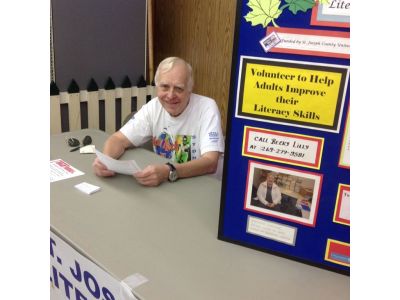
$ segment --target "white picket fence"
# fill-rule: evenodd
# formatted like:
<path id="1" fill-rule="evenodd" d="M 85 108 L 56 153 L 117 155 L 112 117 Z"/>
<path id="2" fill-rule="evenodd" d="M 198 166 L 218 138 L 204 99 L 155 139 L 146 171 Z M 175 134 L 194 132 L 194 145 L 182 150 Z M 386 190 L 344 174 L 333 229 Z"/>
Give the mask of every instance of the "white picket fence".
<path id="1" fill-rule="evenodd" d="M 69 131 L 72 131 L 81 129 L 81 102 L 87 102 L 88 114 L 87 112 L 88 124 L 88 128 L 93 129 L 100 129 L 99 110 L 99 101 L 104 100 L 105 110 L 105 131 L 111 134 L 117 130 L 116 125 L 116 100 L 121 98 L 121 123 L 131 112 L 131 99 L 136 96 L 137 106 L 137 111 L 146 103 L 148 96 L 155 97 L 156 91 L 155 86 L 149 85 L 145 87 L 136 87 L 108 89 L 100 89 L 96 91 L 92 91 L 82 90 L 78 93 L 59 92 L 59 95 L 50 96 L 50 134 L 56 134 L 62 132 L 61 104 L 68 104 L 68 111 Z"/>

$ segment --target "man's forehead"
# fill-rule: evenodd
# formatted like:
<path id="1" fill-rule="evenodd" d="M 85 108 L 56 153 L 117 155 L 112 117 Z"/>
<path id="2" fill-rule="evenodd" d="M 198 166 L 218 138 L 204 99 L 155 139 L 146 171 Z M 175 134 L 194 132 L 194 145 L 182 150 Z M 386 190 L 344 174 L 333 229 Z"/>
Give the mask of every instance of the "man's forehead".
<path id="1" fill-rule="evenodd" d="M 160 78 L 169 77 L 178 78 L 182 78 L 186 79 L 188 75 L 187 69 L 186 69 L 185 65 L 181 64 L 176 64 L 169 69 L 161 69 L 160 72 Z"/>

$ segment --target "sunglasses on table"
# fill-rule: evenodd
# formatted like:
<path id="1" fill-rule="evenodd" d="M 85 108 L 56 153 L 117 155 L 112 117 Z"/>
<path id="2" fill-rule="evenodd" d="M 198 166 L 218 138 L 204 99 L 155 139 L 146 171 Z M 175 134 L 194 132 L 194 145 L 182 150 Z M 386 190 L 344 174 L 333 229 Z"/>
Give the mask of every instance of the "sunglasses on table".
<path id="1" fill-rule="evenodd" d="M 78 139 L 72 137 L 67 139 L 67 142 L 70 147 L 75 147 L 69 151 L 72 152 L 76 151 L 82 147 L 89 145 L 92 143 L 92 138 L 88 135 L 84 137 L 82 141 L 82 146 Z"/>

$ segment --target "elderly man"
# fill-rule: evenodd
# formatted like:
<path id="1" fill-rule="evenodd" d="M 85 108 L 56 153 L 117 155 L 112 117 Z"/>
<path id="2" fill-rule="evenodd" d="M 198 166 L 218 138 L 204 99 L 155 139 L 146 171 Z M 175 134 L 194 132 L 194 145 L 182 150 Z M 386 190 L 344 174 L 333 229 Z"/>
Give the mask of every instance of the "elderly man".
<path id="1" fill-rule="evenodd" d="M 121 129 L 110 136 L 105 143 L 103 153 L 116 159 L 120 157 L 127 148 L 140 146 L 151 139 L 153 144 L 153 148 L 156 153 L 170 159 L 168 163 L 150 165 L 133 175 L 140 184 L 147 186 L 156 186 L 165 181 L 173 182 L 180 178 L 196 176 L 216 172 L 220 155 L 224 150 L 224 143 L 222 131 L 220 114 L 217 105 L 213 99 L 192 93 L 193 84 L 192 67 L 181 58 L 170 57 L 160 62 L 155 75 L 155 82 L 158 95 L 141 108 Z M 94 173 L 99 176 L 114 176 L 114 172 L 109 170 L 96 158 L 93 164 Z"/>
<path id="2" fill-rule="evenodd" d="M 257 197 L 260 202 L 264 204 L 267 208 L 279 211 L 280 210 L 281 198 L 281 193 L 280 189 L 275 183 L 275 174 L 271 172 L 267 174 L 267 176 L 266 180 L 259 185 L 257 192 Z"/>

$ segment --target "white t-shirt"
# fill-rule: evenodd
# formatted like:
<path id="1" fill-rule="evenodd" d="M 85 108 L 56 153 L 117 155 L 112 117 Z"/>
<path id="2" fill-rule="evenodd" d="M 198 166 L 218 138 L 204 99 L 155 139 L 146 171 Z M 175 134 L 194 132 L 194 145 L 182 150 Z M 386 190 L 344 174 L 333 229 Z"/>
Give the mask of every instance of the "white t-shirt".
<path id="1" fill-rule="evenodd" d="M 139 146 L 151 139 L 154 152 L 164 157 L 179 163 L 185 162 L 199 158 L 203 154 L 210 151 L 224 152 L 224 140 L 221 125 L 221 117 L 217 106 L 214 100 L 210 98 L 192 93 L 187 108 L 177 117 L 172 117 L 162 106 L 157 97 L 153 99 L 143 106 L 120 130 L 135 146 Z"/>

